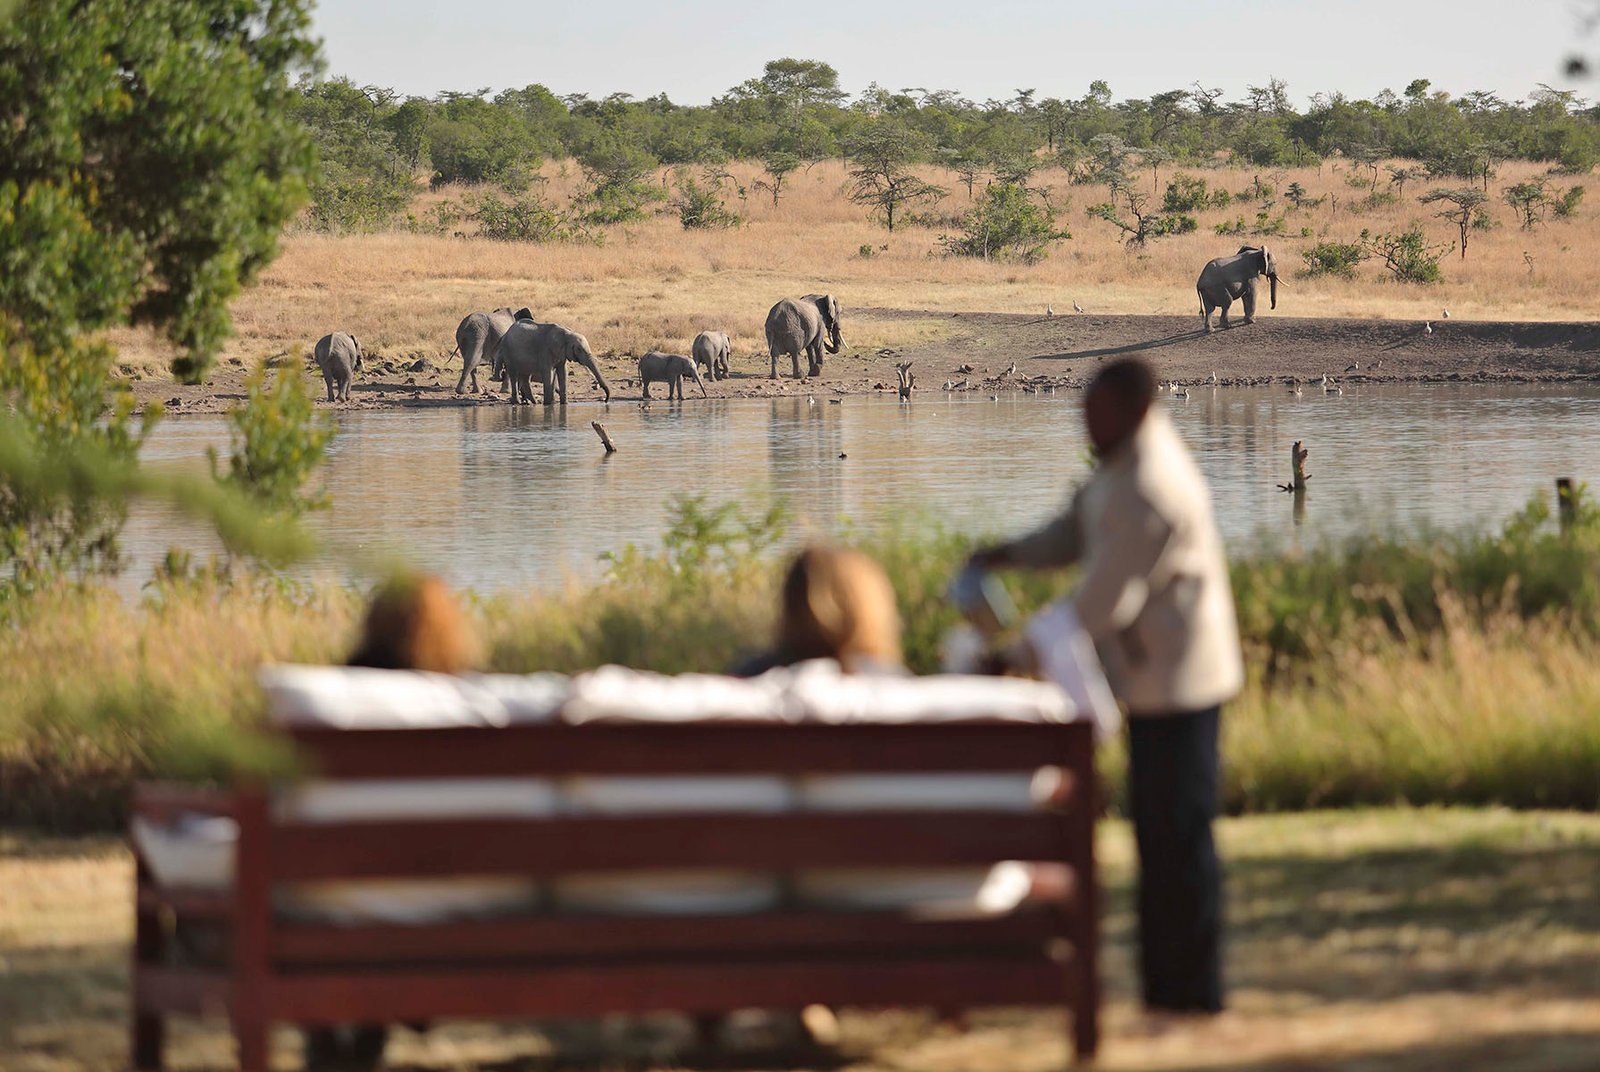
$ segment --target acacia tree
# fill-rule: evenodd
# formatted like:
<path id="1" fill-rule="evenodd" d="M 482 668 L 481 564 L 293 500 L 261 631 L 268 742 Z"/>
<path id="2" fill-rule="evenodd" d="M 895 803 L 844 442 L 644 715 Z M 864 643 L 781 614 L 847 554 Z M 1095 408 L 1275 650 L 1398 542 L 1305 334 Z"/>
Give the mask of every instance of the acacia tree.
<path id="1" fill-rule="evenodd" d="M 755 180 L 752 184 L 754 188 L 766 191 L 770 194 L 774 209 L 778 206 L 782 187 L 787 176 L 800 167 L 800 159 L 796 154 L 784 151 L 771 153 L 763 162 L 763 171 L 767 178 Z"/>
<path id="2" fill-rule="evenodd" d="M 1544 214 L 1551 202 L 1548 181 L 1542 177 L 1513 185 L 1502 191 L 1502 200 L 1516 211 L 1521 221 L 1521 230 L 1531 230 L 1543 220 Z"/>
<path id="3" fill-rule="evenodd" d="M 1472 188 L 1435 189 L 1420 197 L 1420 203 L 1427 204 L 1444 202 L 1452 206 L 1435 214 L 1439 217 L 1454 223 L 1458 228 L 1461 257 L 1465 260 L 1468 241 L 1472 227 L 1482 213 L 1482 206 L 1488 199 L 1488 195 L 1482 191 Z"/>
<path id="4" fill-rule="evenodd" d="M 888 230 L 894 232 L 896 213 L 901 207 L 934 201 L 944 196 L 947 191 L 920 178 L 908 170 L 912 163 L 927 156 L 931 145 L 926 137 L 895 119 L 879 117 L 870 121 L 846 144 L 851 162 L 849 198 L 852 202 L 868 206 L 881 215 Z"/>
<path id="5" fill-rule="evenodd" d="M 147 409 L 141 428 L 133 424 L 131 396 L 111 381 L 113 352 L 102 333 L 115 325 L 139 324 L 162 330 L 178 352 L 171 370 L 183 382 L 200 382 L 232 326 L 227 303 L 274 257 L 282 227 L 304 200 L 316 160 L 310 137 L 290 112 L 291 77 L 315 63 L 307 0 L 33 0 L 0 6 L 0 353 L 0 394 L 10 402 L 10 417 L 0 423 L 28 457 L 0 475 L 0 560 L 23 585 L 51 572 L 113 565 L 124 511 L 104 486 L 61 486 L 13 476 L 92 455 L 130 475 L 159 406 Z"/>

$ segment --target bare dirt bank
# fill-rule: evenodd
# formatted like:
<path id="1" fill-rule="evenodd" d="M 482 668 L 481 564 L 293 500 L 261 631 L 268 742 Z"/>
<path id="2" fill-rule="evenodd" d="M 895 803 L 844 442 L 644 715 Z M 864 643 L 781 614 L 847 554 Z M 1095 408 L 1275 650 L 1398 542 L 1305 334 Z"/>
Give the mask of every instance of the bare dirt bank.
<path id="1" fill-rule="evenodd" d="M 1255 324 L 1204 335 L 1197 316 L 1095 315 L 1034 316 L 990 313 L 938 313 L 921 310 L 863 309 L 846 314 L 846 341 L 851 320 L 874 322 L 879 336 L 894 337 L 894 322 L 946 321 L 941 338 L 866 352 L 846 350 L 828 358 L 822 379 L 796 383 L 781 364 L 779 381 L 769 380 L 767 356 L 744 349 L 735 354 L 732 377 L 706 386 L 711 397 L 759 397 L 798 394 L 858 394 L 894 390 L 896 362 L 912 360 L 919 392 L 1024 390 L 1081 387 L 1104 360 L 1133 355 L 1149 361 L 1163 381 L 1241 386 L 1317 379 L 1326 374 L 1347 382 L 1555 382 L 1600 380 L 1600 324 L 1439 320 L 1426 332 L 1423 322 L 1261 316 Z M 442 351 L 371 354 L 343 409 L 384 409 L 505 404 L 505 395 L 481 375 L 485 393 L 456 396 L 460 358 Z M 140 404 L 161 399 L 172 413 L 223 412 L 243 397 L 245 368 L 238 362 L 221 365 L 204 385 L 180 385 L 159 374 L 133 382 Z M 601 359 L 615 399 L 639 398 L 634 357 L 619 354 Z M 598 399 L 598 391 L 585 371 L 573 368 L 568 381 L 573 400 Z M 308 364 L 306 374 L 321 395 L 320 375 Z"/>

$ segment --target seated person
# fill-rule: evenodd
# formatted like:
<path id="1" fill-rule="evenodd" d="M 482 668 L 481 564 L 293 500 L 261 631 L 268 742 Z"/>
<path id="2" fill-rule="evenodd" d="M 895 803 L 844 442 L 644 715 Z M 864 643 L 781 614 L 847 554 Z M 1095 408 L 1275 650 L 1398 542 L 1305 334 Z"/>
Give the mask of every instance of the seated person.
<path id="1" fill-rule="evenodd" d="M 892 586 L 881 566 L 868 555 L 856 550 L 826 545 L 813 545 L 800 551 L 784 577 L 781 594 L 781 609 L 774 648 L 739 664 L 732 672 L 735 677 L 754 677 L 768 670 L 818 658 L 835 658 L 846 672 L 902 672 L 901 627 Z"/>

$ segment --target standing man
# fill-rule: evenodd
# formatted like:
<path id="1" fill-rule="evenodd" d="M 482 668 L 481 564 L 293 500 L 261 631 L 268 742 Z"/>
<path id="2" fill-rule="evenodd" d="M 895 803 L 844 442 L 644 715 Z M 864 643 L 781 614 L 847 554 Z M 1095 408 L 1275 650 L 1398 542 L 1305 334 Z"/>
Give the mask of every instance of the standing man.
<path id="1" fill-rule="evenodd" d="M 971 564 L 983 568 L 1045 569 L 1079 563 L 1082 573 L 1071 602 L 1082 625 L 1094 640 L 1113 690 L 1128 712 L 1129 796 L 1140 865 L 1138 901 L 1140 960 L 1145 1004 L 1153 1012 L 1210 1013 L 1223 1009 L 1221 877 L 1211 827 L 1219 799 L 1218 728 L 1220 706 L 1238 693 L 1243 683 L 1243 667 L 1227 567 L 1204 479 L 1164 413 L 1152 410 L 1156 382 L 1147 364 L 1124 359 L 1105 366 L 1089 386 L 1084 399 L 1085 425 L 1099 464 L 1065 512 L 1030 535 L 974 553 Z"/>

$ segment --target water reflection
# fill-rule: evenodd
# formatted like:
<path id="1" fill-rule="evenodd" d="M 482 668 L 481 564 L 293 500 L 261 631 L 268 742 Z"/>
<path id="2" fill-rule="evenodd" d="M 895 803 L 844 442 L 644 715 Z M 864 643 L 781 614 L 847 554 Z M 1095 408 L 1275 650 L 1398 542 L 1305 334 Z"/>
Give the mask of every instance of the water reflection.
<path id="1" fill-rule="evenodd" d="M 342 414 L 326 471 L 334 507 L 315 522 L 343 546 L 367 553 L 396 552 L 459 583 L 487 589 L 555 586 L 567 574 L 593 576 L 600 552 L 658 537 L 672 493 L 697 492 L 764 505 L 772 494 L 785 497 L 806 531 L 831 531 L 845 518 L 866 527 L 912 512 L 973 533 L 1016 532 L 1057 509 L 1087 466 L 1076 395 L 945 396 L 932 391 L 909 405 L 890 397 L 805 398 L 623 402 L 550 408 L 506 406 Z M 1193 390 L 1187 402 L 1163 399 L 1213 487 L 1220 526 L 1233 547 L 1325 539 L 1365 528 L 1491 526 L 1558 476 L 1591 477 L 1600 463 L 1600 389 L 1584 387 L 1384 387 L 1292 396 L 1282 388 Z M 133 519 L 126 542 L 138 580 L 172 544 L 210 549 L 179 517 L 145 509 Z M 167 420 L 146 449 L 153 462 L 199 465 L 207 445 L 227 443 L 221 417 Z M 1310 494 L 1298 502 L 1276 488 L 1290 478 L 1290 445 L 1300 438 L 1312 449 Z M 620 449 L 607 458 L 590 426 L 601 419 Z"/>

